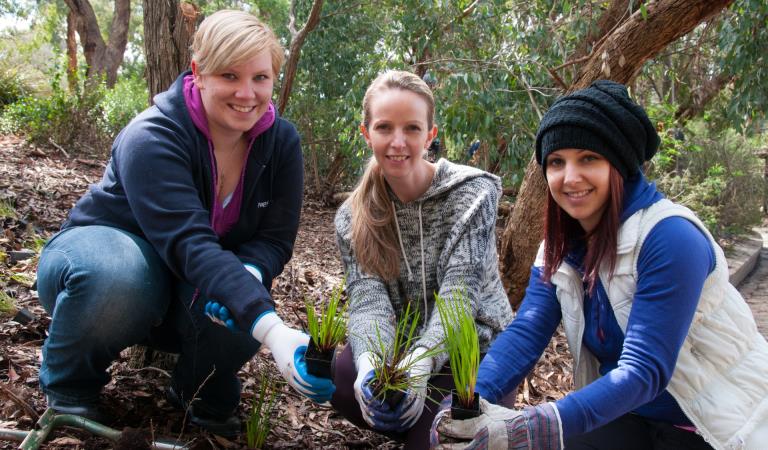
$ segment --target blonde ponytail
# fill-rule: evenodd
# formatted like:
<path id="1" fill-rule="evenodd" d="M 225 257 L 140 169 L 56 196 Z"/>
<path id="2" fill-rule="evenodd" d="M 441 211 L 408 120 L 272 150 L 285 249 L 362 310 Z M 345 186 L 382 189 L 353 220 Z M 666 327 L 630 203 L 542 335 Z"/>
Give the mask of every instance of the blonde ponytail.
<path id="1" fill-rule="evenodd" d="M 399 247 L 395 227 L 394 216 L 395 212 L 387 191 L 387 184 L 375 159 L 371 158 L 368 163 L 360 182 L 351 195 L 350 200 L 352 219 L 351 240 L 354 253 L 359 265 L 363 271 L 379 276 L 387 281 L 396 279 L 399 274 Z"/>

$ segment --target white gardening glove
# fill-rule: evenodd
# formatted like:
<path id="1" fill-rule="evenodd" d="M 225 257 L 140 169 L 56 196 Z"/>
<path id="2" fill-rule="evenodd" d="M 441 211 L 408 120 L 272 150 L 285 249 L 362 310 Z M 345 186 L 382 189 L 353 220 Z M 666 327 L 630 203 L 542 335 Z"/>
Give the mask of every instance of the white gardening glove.
<path id="1" fill-rule="evenodd" d="M 286 326 L 273 310 L 261 315 L 254 323 L 251 330 L 252 337 L 270 349 L 278 369 L 285 380 L 297 391 L 319 403 L 329 401 L 336 387 L 331 380 L 314 376 L 308 373 L 304 355 L 310 338 L 307 334 Z"/>
<path id="2" fill-rule="evenodd" d="M 356 362 L 357 370 L 357 376 L 353 386 L 356 399 L 360 407 L 363 419 L 373 428 L 377 428 L 377 424 L 373 418 L 373 412 L 370 408 L 371 403 L 375 401 L 374 396 L 369 384 L 375 375 L 373 360 L 374 356 L 371 352 L 365 352 L 358 357 Z"/>
<path id="3" fill-rule="evenodd" d="M 481 415 L 475 418 L 463 420 L 452 420 L 446 415 L 440 415 L 433 424 L 439 435 L 440 444 L 436 448 L 450 450 L 487 448 L 526 449 L 533 448 L 541 450 L 562 450 L 562 432 L 559 414 L 553 403 L 547 403 L 532 407 L 527 407 L 521 411 L 492 404 L 481 398 L 480 403 Z"/>
<path id="4" fill-rule="evenodd" d="M 433 369 L 433 358 L 428 356 L 423 356 L 428 350 L 424 347 L 416 347 L 410 353 L 399 365 L 399 367 L 405 368 L 411 381 L 412 385 L 401 402 L 401 406 L 396 409 L 401 411 L 399 418 L 402 423 L 403 431 L 412 427 L 419 419 L 423 411 L 427 393 L 427 384 Z"/>

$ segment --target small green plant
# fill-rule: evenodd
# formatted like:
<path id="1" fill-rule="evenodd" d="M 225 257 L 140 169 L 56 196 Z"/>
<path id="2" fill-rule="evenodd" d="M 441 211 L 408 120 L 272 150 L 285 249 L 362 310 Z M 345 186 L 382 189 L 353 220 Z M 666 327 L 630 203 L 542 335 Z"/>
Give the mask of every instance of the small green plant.
<path id="1" fill-rule="evenodd" d="M 252 407 L 246 423 L 246 439 L 248 447 L 252 449 L 258 448 L 262 448 L 270 432 L 272 423 L 272 418 L 278 398 L 277 394 L 279 391 L 277 382 L 267 375 L 266 371 L 262 371 L 260 378 L 259 387 L 252 402 Z"/>
<path id="2" fill-rule="evenodd" d="M 16 306 L 13 298 L 7 294 L 4 290 L 0 290 L 0 316 L 12 316 L 16 311 Z"/>
<path id="3" fill-rule="evenodd" d="M 10 276 L 10 280 L 18 284 L 26 287 L 31 288 L 34 282 L 34 279 L 32 275 L 21 273 L 15 273 Z"/>
<path id="4" fill-rule="evenodd" d="M 0 219 L 11 218 L 18 218 L 12 201 L 8 199 L 2 199 L 0 202 Z"/>
<path id="5" fill-rule="evenodd" d="M 394 339 L 390 346 L 382 337 L 377 325 L 375 328 L 376 338 L 369 343 L 369 351 L 373 354 L 372 362 L 374 369 L 374 379 L 371 384 L 375 397 L 386 401 L 392 405 L 396 405 L 407 390 L 416 385 L 423 382 L 423 377 L 428 377 L 432 374 L 426 374 L 418 376 L 409 376 L 409 372 L 414 365 L 425 358 L 430 358 L 441 352 L 441 348 L 431 349 L 414 358 L 409 357 L 410 351 L 418 338 L 416 333 L 420 315 L 418 310 L 411 311 L 411 304 L 409 301 L 402 316 L 396 321 Z"/>
<path id="6" fill-rule="evenodd" d="M 339 286 L 332 291 L 330 299 L 322 309 L 318 312 L 309 300 L 304 301 L 307 315 L 307 323 L 309 335 L 317 348 L 321 351 L 327 351 L 335 349 L 337 345 L 341 344 L 344 340 L 346 332 L 346 317 L 347 303 L 339 307 L 343 291 L 344 281 L 342 281 Z"/>
<path id="7" fill-rule="evenodd" d="M 480 361 L 479 341 L 475 321 L 472 315 L 469 302 L 464 291 L 458 290 L 451 293 L 451 301 L 438 295 L 436 297 L 436 306 L 440 316 L 445 336 L 444 346 L 449 356 L 451 370 L 456 392 L 459 402 L 463 408 L 472 408 L 475 396 L 475 388 Z"/>
<path id="8" fill-rule="evenodd" d="M 28 237 L 25 241 L 24 246 L 29 248 L 35 251 L 39 255 L 48 240 L 42 236 L 37 234 L 33 234 L 32 236 Z"/>

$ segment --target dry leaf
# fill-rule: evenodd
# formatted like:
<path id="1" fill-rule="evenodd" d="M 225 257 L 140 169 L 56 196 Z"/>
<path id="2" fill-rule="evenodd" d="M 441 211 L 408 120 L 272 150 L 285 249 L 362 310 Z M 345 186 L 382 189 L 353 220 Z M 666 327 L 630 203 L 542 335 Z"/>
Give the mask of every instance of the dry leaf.
<path id="1" fill-rule="evenodd" d="M 84 444 L 82 440 L 72 437 L 60 437 L 50 441 L 50 444 L 72 446 L 81 446 Z"/>

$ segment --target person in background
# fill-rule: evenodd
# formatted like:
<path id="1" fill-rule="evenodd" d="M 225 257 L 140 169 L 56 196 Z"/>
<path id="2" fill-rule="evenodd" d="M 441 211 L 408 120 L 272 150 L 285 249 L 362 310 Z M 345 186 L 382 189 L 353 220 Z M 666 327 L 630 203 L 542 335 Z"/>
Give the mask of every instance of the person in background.
<path id="1" fill-rule="evenodd" d="M 427 448 L 429 441 L 429 429 L 439 400 L 444 394 L 438 389 L 450 389 L 452 385 L 445 353 L 429 352 L 442 344 L 443 334 L 439 313 L 435 309 L 435 293 L 451 301 L 465 301 L 453 294 L 458 290 L 463 291 L 476 321 L 482 351 L 486 351 L 490 343 L 512 318 L 512 312 L 499 276 L 495 229 L 501 185 L 498 177 L 474 168 L 454 164 L 442 158 L 434 164 L 425 159 L 425 153 L 438 133 L 434 118 L 435 105 L 432 93 L 424 81 L 411 72 L 387 71 L 378 76 L 368 88 L 364 98 L 361 132 L 373 155 L 362 178 L 350 197 L 340 208 L 334 221 L 346 278 L 346 287 L 349 298 L 349 343 L 337 360 L 334 381 L 336 388 L 331 404 L 355 425 L 374 429 L 405 443 L 406 448 Z M 409 374 L 415 382 L 398 405 L 391 407 L 374 396 L 370 384 L 374 376 L 371 347 L 380 334 L 385 346 L 392 346 L 395 322 L 401 318 L 408 304 L 420 314 L 419 336 L 406 360 L 414 361 Z"/>
<path id="2" fill-rule="evenodd" d="M 442 411 L 434 420 L 432 445 L 443 448 L 650 449 L 765 448 L 768 434 L 768 344 L 759 332 L 749 307 L 729 281 L 729 270 L 722 250 L 693 212 L 666 199 L 644 176 L 640 166 L 655 154 L 660 140 L 644 109 L 631 100 L 624 85 L 604 80 L 558 99 L 543 117 L 536 137 L 536 156 L 548 184 L 544 238 L 532 269 L 529 285 L 516 318 L 496 340 L 479 368 L 477 391 L 482 395 L 480 418 L 453 421 Z M 574 360 L 573 373 L 575 390 L 558 401 L 544 403 L 517 411 L 493 404 L 511 392 L 532 369 L 561 322 Z"/>
<path id="3" fill-rule="evenodd" d="M 269 289 L 292 255 L 302 202 L 303 168 L 299 137 L 293 125 L 278 116 L 270 97 L 284 58 L 282 48 L 273 32 L 253 15 L 238 11 L 219 11 L 204 20 L 193 38 L 191 72 L 182 73 L 168 90 L 154 97 L 155 105 L 138 115 L 117 137 L 112 148 L 112 156 L 102 178 L 74 206 L 60 232 L 50 239 L 42 252 L 38 269 L 39 299 L 53 319 L 43 349 L 40 384 L 49 406 L 60 413 L 75 414 L 100 421 L 108 420 L 99 402 L 101 388 L 111 379 L 106 369 L 122 350 L 137 343 L 180 354 L 167 391 L 170 402 L 179 407 L 189 407 L 191 422 L 220 435 L 235 436 L 242 428 L 237 413 L 241 388 L 236 373 L 263 345 L 269 348 L 283 377 L 297 390 L 318 401 L 326 401 L 333 391 L 332 383 L 308 375 L 302 357 L 309 336 L 284 325 L 276 313 Z M 210 320 L 205 313 L 228 326 L 224 327 Z"/>

